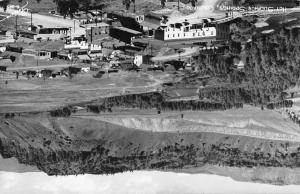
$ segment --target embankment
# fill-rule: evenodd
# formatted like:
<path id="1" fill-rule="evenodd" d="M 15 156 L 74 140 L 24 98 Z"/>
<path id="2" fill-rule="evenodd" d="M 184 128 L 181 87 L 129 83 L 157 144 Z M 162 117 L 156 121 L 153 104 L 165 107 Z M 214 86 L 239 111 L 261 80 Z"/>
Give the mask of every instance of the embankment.
<path id="1" fill-rule="evenodd" d="M 16 157 L 20 163 L 37 166 L 38 169 L 45 172 L 50 175 L 61 175 L 82 174 L 86 173 L 95 174 L 111 174 L 120 172 L 147 169 L 164 170 L 193 169 L 207 164 L 216 165 L 252 168 L 257 167 L 275 167 L 296 168 L 300 167 L 300 143 L 267 140 L 238 136 L 234 136 L 204 132 L 155 132 L 135 130 L 104 122 L 86 119 L 72 118 L 57 118 L 40 116 L 35 118 L 4 118 L 0 119 L 0 153 L 5 158 Z M 283 182 L 279 183 L 282 184 L 289 184 L 290 182 Z M 268 181 L 261 178 L 260 182 Z"/>

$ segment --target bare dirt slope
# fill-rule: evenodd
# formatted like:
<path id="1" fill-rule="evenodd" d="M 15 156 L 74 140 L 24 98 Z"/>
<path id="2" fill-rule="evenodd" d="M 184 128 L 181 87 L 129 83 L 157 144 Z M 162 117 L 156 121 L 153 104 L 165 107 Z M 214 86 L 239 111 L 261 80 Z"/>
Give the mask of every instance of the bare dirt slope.
<path id="1" fill-rule="evenodd" d="M 139 111 L 134 111 L 125 113 L 113 111 L 115 113 L 109 114 L 105 114 L 103 113 L 99 115 L 80 113 L 72 115 L 77 118 L 86 118 L 108 122 L 122 126 L 141 130 L 157 132 L 212 132 L 231 135 L 240 135 L 266 139 L 300 141 L 300 131 L 297 125 L 277 112 L 268 110 L 263 111 L 258 108 L 247 106 L 242 109 L 234 109 L 223 111 L 217 111 L 209 112 L 201 111 L 163 112 L 159 115 L 155 112 L 144 113 L 140 114 Z M 184 118 L 181 118 L 181 114 L 183 114 Z"/>
<path id="2" fill-rule="evenodd" d="M 38 169 L 52 175 L 80 174 L 84 173 L 97 174 L 107 174 L 135 170 L 149 169 L 195 172 L 201 168 L 208 171 L 228 176 L 233 176 L 238 179 L 249 180 L 277 184 L 297 184 L 299 173 L 292 174 L 295 179 L 287 178 L 279 172 L 272 178 L 267 176 L 258 178 L 256 174 L 252 172 L 254 168 L 267 167 L 281 167 L 281 169 L 290 168 L 297 170 L 300 166 L 299 156 L 300 152 L 300 144 L 289 141 L 280 141 L 257 138 L 200 131 L 188 132 L 155 132 L 133 129 L 93 119 L 81 118 L 55 118 L 45 114 L 30 114 L 19 117 L 0 119 L 0 154 L 5 158 L 16 157 L 20 163 L 37 166 Z M 208 168 L 203 165 L 210 165 L 233 166 L 245 169 L 246 175 L 239 178 L 235 173 L 231 174 L 230 170 Z"/>

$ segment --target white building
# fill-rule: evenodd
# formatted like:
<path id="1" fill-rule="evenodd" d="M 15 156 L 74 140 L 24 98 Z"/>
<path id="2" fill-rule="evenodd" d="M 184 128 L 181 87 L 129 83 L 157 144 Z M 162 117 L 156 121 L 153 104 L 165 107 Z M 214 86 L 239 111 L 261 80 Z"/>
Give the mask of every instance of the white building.
<path id="1" fill-rule="evenodd" d="M 190 24 L 190 23 L 186 21 L 182 23 L 178 23 L 161 26 L 155 32 L 155 38 L 161 40 L 165 41 L 186 40 L 200 39 L 207 38 L 215 38 L 216 36 L 216 29 L 215 24 L 211 23 L 212 21 L 209 19 L 205 19 L 200 23 L 194 24 Z"/>
<path id="2" fill-rule="evenodd" d="M 134 64 L 138 67 L 140 67 L 143 63 L 143 56 L 141 55 L 135 55 L 134 58 Z"/>
<path id="3" fill-rule="evenodd" d="M 87 50 L 93 53 L 94 52 L 100 52 L 102 49 L 101 45 L 92 44 L 86 43 L 88 42 L 82 41 L 80 42 L 76 40 L 77 41 L 71 41 L 71 42 L 64 45 L 64 49 L 67 50 L 73 50 L 77 49 L 82 50 Z"/>
<path id="4" fill-rule="evenodd" d="M 83 41 L 80 42 L 76 40 L 77 41 L 72 41 L 69 43 L 64 45 L 64 49 L 75 49 L 88 50 L 89 44 L 87 42 Z"/>

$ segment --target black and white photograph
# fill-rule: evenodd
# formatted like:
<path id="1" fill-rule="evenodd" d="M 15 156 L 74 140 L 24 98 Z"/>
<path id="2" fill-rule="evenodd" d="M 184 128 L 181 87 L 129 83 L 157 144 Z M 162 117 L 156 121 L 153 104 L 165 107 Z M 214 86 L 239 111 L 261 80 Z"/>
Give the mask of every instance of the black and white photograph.
<path id="1" fill-rule="evenodd" d="M 300 0 L 0 0 L 0 194 L 300 194 Z"/>

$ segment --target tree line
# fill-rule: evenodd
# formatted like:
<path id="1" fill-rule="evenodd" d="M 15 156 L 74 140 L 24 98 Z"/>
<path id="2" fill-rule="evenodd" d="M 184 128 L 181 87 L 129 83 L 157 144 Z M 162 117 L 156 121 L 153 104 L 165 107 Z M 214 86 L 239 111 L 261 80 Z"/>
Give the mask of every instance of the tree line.
<path id="1" fill-rule="evenodd" d="M 106 7 L 107 3 L 107 1 L 103 0 L 83 0 L 85 1 L 77 0 L 52 0 L 57 6 L 57 10 L 61 15 L 65 17 L 68 16 L 72 18 L 73 18 L 75 13 L 79 11 L 83 11 L 88 12 L 89 10 L 96 9 L 101 10 Z M 11 0 L 4 0 L 0 2 L 0 7 L 4 8 L 4 10 L 6 10 L 8 5 L 10 4 Z M 37 3 L 42 3 L 43 0 L 36 0 Z M 21 4 L 23 1 L 24 0 L 19 0 L 17 1 Z"/>

